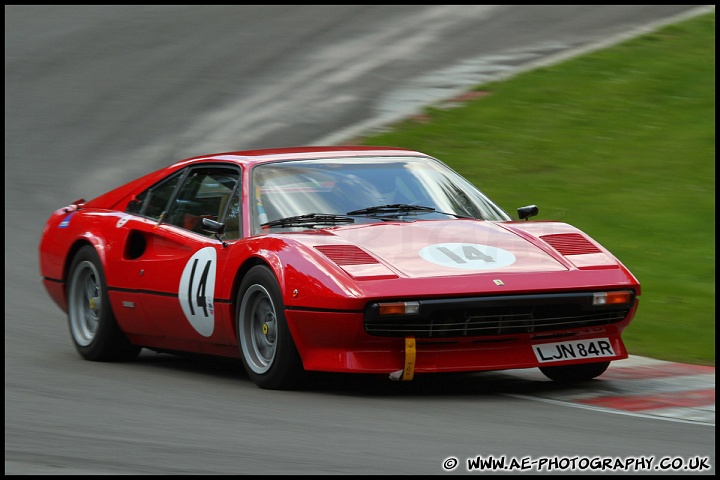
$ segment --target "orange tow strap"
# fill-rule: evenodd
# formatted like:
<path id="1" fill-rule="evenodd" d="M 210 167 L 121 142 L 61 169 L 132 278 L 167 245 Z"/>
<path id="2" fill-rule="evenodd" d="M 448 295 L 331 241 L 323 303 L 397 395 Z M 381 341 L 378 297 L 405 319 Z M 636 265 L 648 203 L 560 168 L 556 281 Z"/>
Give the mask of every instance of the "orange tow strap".
<path id="1" fill-rule="evenodd" d="M 411 337 L 407 337 L 405 340 L 405 365 L 403 370 L 402 381 L 409 381 L 413 379 L 415 367 L 416 353 L 416 343 L 415 338 Z"/>

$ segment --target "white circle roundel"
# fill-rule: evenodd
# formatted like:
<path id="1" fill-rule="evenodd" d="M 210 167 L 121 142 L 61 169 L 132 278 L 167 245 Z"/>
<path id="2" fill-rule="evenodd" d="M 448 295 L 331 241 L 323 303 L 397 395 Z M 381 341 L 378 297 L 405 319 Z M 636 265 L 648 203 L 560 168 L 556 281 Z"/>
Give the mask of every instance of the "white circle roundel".
<path id="1" fill-rule="evenodd" d="M 183 312 L 191 325 L 198 333 L 206 337 L 212 335 L 214 328 L 214 297 L 217 261 L 216 250 L 212 247 L 205 247 L 195 253 L 185 265 L 180 281 L 178 295 Z"/>
<path id="2" fill-rule="evenodd" d="M 501 248 L 479 244 L 463 243 L 443 243 L 426 246 L 420 250 L 419 255 L 424 259 L 430 262 L 442 266 L 470 270 L 490 270 L 505 267 L 513 264 L 516 260 L 515 256 L 511 253 Z"/>

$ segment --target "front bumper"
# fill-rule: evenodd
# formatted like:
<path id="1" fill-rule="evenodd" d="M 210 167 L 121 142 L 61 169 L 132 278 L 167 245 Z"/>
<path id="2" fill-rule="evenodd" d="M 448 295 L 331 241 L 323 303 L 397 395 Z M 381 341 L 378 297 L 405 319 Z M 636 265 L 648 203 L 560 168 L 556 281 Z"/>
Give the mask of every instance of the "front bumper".
<path id="1" fill-rule="evenodd" d="M 621 321 L 603 325 L 595 325 L 573 328 L 560 327 L 536 332 L 514 332 L 507 334 L 460 337 L 427 338 L 412 334 L 390 337 L 367 334 L 365 326 L 365 314 L 361 312 L 334 312 L 303 310 L 285 310 L 287 321 L 306 370 L 332 372 L 389 374 L 407 369 L 408 361 L 412 361 L 414 373 L 461 372 L 515 369 L 537 367 L 541 365 L 533 347 L 537 345 L 569 341 L 607 339 L 615 355 L 601 358 L 586 357 L 557 361 L 553 365 L 619 360 L 629 357 L 620 335 L 634 316 L 637 305 L 636 299 L 627 314 Z"/>

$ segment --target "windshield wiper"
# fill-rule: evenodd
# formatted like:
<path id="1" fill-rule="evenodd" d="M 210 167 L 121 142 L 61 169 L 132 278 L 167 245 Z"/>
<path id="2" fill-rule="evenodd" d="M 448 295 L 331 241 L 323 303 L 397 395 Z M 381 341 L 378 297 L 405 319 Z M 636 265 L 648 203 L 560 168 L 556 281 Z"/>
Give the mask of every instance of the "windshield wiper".
<path id="1" fill-rule="evenodd" d="M 289 226 L 334 225 L 344 223 L 354 223 L 355 220 L 344 215 L 330 214 L 311 213 L 295 216 L 287 217 L 271 221 L 261 224 L 261 227 Z"/>
<path id="2" fill-rule="evenodd" d="M 437 213 L 457 217 L 455 218 L 475 219 L 475 217 L 465 216 L 457 214 L 444 212 L 439 211 L 432 207 L 407 204 L 389 204 L 387 205 L 382 205 L 365 208 L 351 211 L 346 213 L 346 215 L 353 216 L 364 216 L 379 217 L 384 216 L 388 217 L 393 216 L 401 216 L 407 214 Z"/>
<path id="3" fill-rule="evenodd" d="M 387 205 L 380 205 L 351 211 L 346 213 L 346 215 L 363 215 L 386 214 L 406 213 L 417 212 L 434 212 L 435 208 L 425 206 L 406 204 L 389 204 Z"/>

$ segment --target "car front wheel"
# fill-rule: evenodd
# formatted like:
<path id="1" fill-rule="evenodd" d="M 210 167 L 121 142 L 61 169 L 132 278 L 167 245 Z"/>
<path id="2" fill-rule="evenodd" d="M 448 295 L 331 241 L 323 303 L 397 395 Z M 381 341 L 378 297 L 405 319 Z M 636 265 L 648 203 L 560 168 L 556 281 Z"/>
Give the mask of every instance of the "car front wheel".
<path id="1" fill-rule="evenodd" d="M 255 266 L 247 274 L 241 283 L 236 304 L 237 310 L 237 337 L 243 363 L 250 377 L 257 386 L 266 389 L 290 389 L 299 386 L 304 374 L 301 360 L 294 343 L 284 315 L 284 306 L 279 286 L 272 271 L 267 266 Z"/>
<path id="2" fill-rule="evenodd" d="M 68 290 L 68 320 L 71 336 L 76 349 L 82 357 L 88 360 L 102 361 L 131 360 L 139 354 L 140 348 L 130 343 L 117 324 L 110 305 L 103 269 L 97 253 L 93 247 L 88 245 L 81 248 L 75 256 L 70 267 Z"/>
<path id="3" fill-rule="evenodd" d="M 611 362 L 598 362 L 596 363 L 589 363 L 572 365 L 539 367 L 542 373 L 551 380 L 564 383 L 568 383 L 584 381 L 593 379 L 605 372 Z"/>

